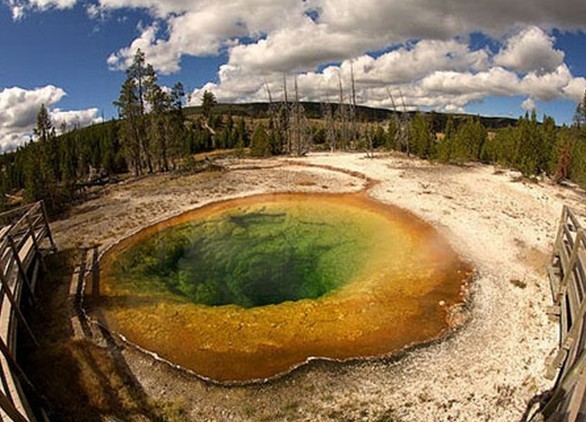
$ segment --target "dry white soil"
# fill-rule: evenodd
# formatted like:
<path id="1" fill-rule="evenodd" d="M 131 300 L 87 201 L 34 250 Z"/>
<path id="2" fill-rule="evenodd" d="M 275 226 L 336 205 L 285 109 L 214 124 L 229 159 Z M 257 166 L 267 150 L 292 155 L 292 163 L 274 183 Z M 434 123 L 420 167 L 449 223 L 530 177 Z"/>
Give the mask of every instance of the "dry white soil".
<path id="1" fill-rule="evenodd" d="M 211 385 L 154 360 L 129 346 L 122 346 L 122 356 L 148 395 L 181 404 L 191 420 L 297 420 L 504 421 L 519 420 L 530 398 L 552 386 L 545 377 L 546 361 L 557 345 L 559 327 L 545 315 L 551 299 L 545 267 L 550 255 L 562 206 L 568 204 L 586 222 L 586 194 L 577 188 L 556 186 L 546 181 L 536 182 L 521 179 L 518 173 L 489 166 L 474 165 L 463 167 L 439 165 L 400 156 L 382 155 L 370 160 L 362 154 L 312 154 L 300 159 L 243 160 L 223 160 L 226 171 L 187 176 L 157 175 L 104 188 L 98 196 L 77 207 L 68 218 L 52 224 L 59 248 L 99 244 L 102 250 L 143 227 L 193 208 L 221 199 L 271 192 L 343 192 L 363 189 L 368 183 L 361 175 L 378 182 L 368 192 L 374 199 L 407 209 L 433 225 L 449 240 L 455 250 L 477 269 L 477 278 L 472 282 L 468 323 L 442 341 L 409 351 L 398 358 L 345 364 L 315 363 L 268 384 L 229 388 Z"/>

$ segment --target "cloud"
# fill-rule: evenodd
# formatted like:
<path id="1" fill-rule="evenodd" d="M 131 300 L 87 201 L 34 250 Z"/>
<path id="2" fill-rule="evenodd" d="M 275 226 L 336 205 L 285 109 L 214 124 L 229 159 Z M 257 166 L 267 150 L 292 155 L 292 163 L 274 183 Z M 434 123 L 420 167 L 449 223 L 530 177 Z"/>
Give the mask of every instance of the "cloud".
<path id="1" fill-rule="evenodd" d="M 263 0 L 227 0 L 220 2 L 177 0 L 100 0 L 99 5 L 104 8 L 141 7 L 148 9 L 157 22 L 164 23 L 165 31 L 153 31 L 148 27 L 127 47 L 121 49 L 112 56 L 122 62 L 133 55 L 133 49 L 139 46 L 146 52 L 147 58 L 160 70 L 167 73 L 179 71 L 181 56 L 207 56 L 229 48 L 230 64 L 249 68 L 258 72 L 310 70 L 324 63 L 343 61 L 370 51 L 377 51 L 402 44 L 411 40 L 447 40 L 479 31 L 499 39 L 517 28 L 529 28 L 510 41 L 509 47 L 500 58 L 500 66 L 528 71 L 537 70 L 549 71 L 556 68 L 563 59 L 563 53 L 553 49 L 551 38 L 539 28 L 569 30 L 586 29 L 586 3 L 581 0 L 566 0 L 552 8 L 550 0 L 495 0 L 491 2 L 471 2 L 467 0 L 420 0 L 409 2 L 394 0 L 382 2 L 378 0 L 364 0 L 358 3 L 348 0 L 289 0 L 274 2 Z"/>
<path id="2" fill-rule="evenodd" d="M 496 56 L 494 60 L 496 64 L 522 73 L 535 72 L 542 73 L 554 71 L 564 62 L 565 55 L 563 51 L 554 49 L 554 38 L 539 28 L 535 27 L 529 27 L 509 39 L 504 49 Z"/>
<path id="3" fill-rule="evenodd" d="M 150 13 L 155 23 L 140 30 L 139 36 L 127 46 L 113 52 L 109 59 L 110 66 L 115 69 L 124 68 L 138 46 L 144 50 L 148 59 L 159 70 L 165 73 L 178 72 L 182 56 L 203 56 L 217 54 L 225 48 L 230 50 L 232 64 L 251 67 L 259 71 L 288 71 L 313 68 L 324 63 L 349 59 L 373 51 L 377 51 L 413 40 L 431 39 L 444 40 L 479 32 L 498 38 L 510 32 L 512 28 L 533 27 L 512 43 L 510 52 L 503 56 L 501 66 L 520 64 L 517 60 L 524 46 L 529 47 L 528 57 L 541 63 L 540 47 L 548 47 L 548 39 L 536 28 L 570 30 L 586 29 L 586 3 L 582 0 L 563 0 L 552 7 L 551 0 L 494 0 L 490 2 L 471 2 L 467 0 L 419 0 L 407 2 L 399 0 L 363 0 L 359 2 L 347 0 L 230 0 L 216 1 L 194 0 L 99 0 L 89 3 L 78 0 L 7 0 L 15 18 L 21 18 L 28 10 L 46 10 L 50 8 L 69 8 L 78 2 L 85 6 L 90 16 L 103 16 L 107 11 L 127 8 L 142 9 Z M 559 58 L 552 49 L 550 60 L 544 62 L 548 71 L 560 64 L 554 62 Z"/>
<path id="4" fill-rule="evenodd" d="M 302 2 L 291 0 L 279 2 L 269 2 L 265 0 L 227 0 L 220 2 L 203 2 L 191 7 L 187 12 L 166 17 L 163 25 L 156 23 L 140 30 L 140 35 L 130 45 L 112 54 L 108 59 L 109 67 L 116 69 L 125 69 L 131 62 L 135 52 L 139 47 L 145 54 L 147 59 L 155 68 L 163 73 L 174 73 L 180 69 L 180 60 L 183 55 L 200 56 L 216 55 L 225 48 L 229 48 L 239 44 L 241 39 L 247 37 L 257 38 L 269 32 L 278 31 L 284 21 L 283 16 L 288 16 L 287 25 L 296 25 L 304 19 L 302 12 L 304 8 Z M 165 11 L 170 5 L 161 6 Z M 105 7 L 113 3 L 102 3 Z M 183 5 L 178 5 L 179 11 Z M 156 11 L 161 10 L 157 6 Z M 165 27 L 165 31 L 160 30 Z"/>
<path id="5" fill-rule="evenodd" d="M 77 0 L 7 0 L 7 4 L 11 11 L 13 20 L 19 20 L 23 18 L 28 11 L 45 11 L 51 9 L 68 9 L 73 7 L 77 2 Z"/>
<path id="6" fill-rule="evenodd" d="M 37 114 L 42 104 L 49 106 L 56 103 L 62 99 L 66 94 L 63 89 L 48 84 L 47 86 L 30 90 L 26 90 L 18 87 L 7 88 L 0 91 L 0 128 L 12 130 L 20 130 L 29 128 L 35 122 Z"/>
<path id="7" fill-rule="evenodd" d="M 63 126 L 66 131 L 76 128 L 84 127 L 96 123 L 102 122 L 103 120 L 100 116 L 99 110 L 96 108 L 91 108 L 83 110 L 77 110 L 63 111 L 58 108 L 56 108 L 50 112 L 50 117 L 53 124 L 60 132 Z"/>
<path id="8" fill-rule="evenodd" d="M 462 110 L 471 103 L 480 101 L 489 96 L 526 96 L 533 100 L 548 101 L 559 99 L 566 99 L 577 102 L 583 97 L 586 82 L 585 78 L 575 78 L 565 63 L 545 71 L 544 66 L 526 73 L 499 65 L 501 54 L 515 44 L 521 33 L 516 33 L 504 42 L 501 51 L 492 52 L 484 48 L 473 49 L 466 39 L 436 40 L 424 40 L 407 45 L 378 56 L 366 54 L 340 64 L 328 66 L 320 71 L 298 72 L 297 79 L 300 99 L 316 101 L 338 101 L 340 81 L 343 86 L 345 101 L 349 101 L 352 72 L 354 74 L 357 100 L 359 104 L 390 108 L 394 105 L 402 108 L 403 101 L 408 109 L 432 109 L 440 111 Z M 191 104 L 198 104 L 203 90 L 212 90 L 218 99 L 226 102 L 267 101 L 266 86 L 270 89 L 273 99 L 283 99 L 283 73 L 265 70 L 260 76 L 248 66 L 240 66 L 234 60 L 219 68 L 219 83 L 206 85 L 191 94 Z M 293 95 L 293 76 L 288 77 L 289 98 Z"/>
<path id="9" fill-rule="evenodd" d="M 86 9 L 90 16 L 101 17 L 116 9 L 133 8 L 146 10 L 153 20 L 138 28 L 136 38 L 112 53 L 107 60 L 112 70 L 126 70 L 138 48 L 144 51 L 147 59 L 158 71 L 168 74 L 180 71 L 182 58 L 186 56 L 203 57 L 225 53 L 229 58 L 219 69 L 216 83 L 208 83 L 192 93 L 191 101 L 196 103 L 203 89 L 213 90 L 221 101 L 265 101 L 267 84 L 275 98 L 282 90 L 282 74 L 298 73 L 298 85 L 301 98 L 312 100 L 335 99 L 339 96 L 339 74 L 347 93 L 351 68 L 356 76 L 356 95 L 361 104 L 391 107 L 390 92 L 396 97 L 403 97 L 408 108 L 432 108 L 440 110 L 459 110 L 488 96 L 522 96 L 541 101 L 560 99 L 581 100 L 586 83 L 585 79 L 573 75 L 566 64 L 564 52 L 556 48 L 552 29 L 563 31 L 586 30 L 586 2 L 582 0 L 562 0 L 552 6 L 551 0 L 494 0 L 490 2 L 472 2 L 468 0 L 361 1 L 339 0 L 222 0 L 94 0 Z M 69 7 L 77 0 L 6 0 L 15 7 L 13 14 L 21 16 L 28 10 L 44 10 L 51 7 Z M 492 41 L 490 49 L 473 47 L 469 38 L 471 33 L 482 33 Z"/>
<path id="10" fill-rule="evenodd" d="M 582 77 L 577 77 L 579 78 L 574 78 L 568 83 L 566 87 L 562 88 L 566 97 L 572 100 L 577 103 L 582 101 L 586 92 L 586 78 Z"/>
<path id="11" fill-rule="evenodd" d="M 100 21 L 106 21 L 110 16 L 109 9 L 103 7 L 96 4 L 86 4 L 86 14 L 90 19 L 94 19 Z"/>
<path id="12" fill-rule="evenodd" d="M 50 85 L 29 90 L 17 87 L 7 88 L 0 91 L 0 151 L 4 152 L 12 150 L 28 141 L 36 124 L 36 118 L 41 105 L 44 104 L 49 108 L 60 101 L 66 94 L 63 89 Z M 75 123 L 84 126 L 100 120 L 97 109 L 70 111 L 62 111 L 56 108 L 50 114 L 53 121 L 59 125 L 64 121 L 71 127 Z"/>
<path id="13" fill-rule="evenodd" d="M 534 100 L 530 97 L 523 101 L 522 105 L 521 103 L 521 108 L 526 111 L 531 112 L 536 110 L 536 104 Z"/>
<path id="14" fill-rule="evenodd" d="M 108 65 L 111 70 L 125 70 L 131 65 L 136 51 L 139 49 L 149 56 L 147 61 L 155 67 L 160 72 L 165 74 L 177 72 L 179 69 L 179 61 L 180 57 L 174 53 L 172 49 L 165 48 L 165 42 L 156 39 L 158 28 L 155 24 L 144 29 L 140 37 L 134 40 L 130 46 L 110 55 L 107 60 Z"/>

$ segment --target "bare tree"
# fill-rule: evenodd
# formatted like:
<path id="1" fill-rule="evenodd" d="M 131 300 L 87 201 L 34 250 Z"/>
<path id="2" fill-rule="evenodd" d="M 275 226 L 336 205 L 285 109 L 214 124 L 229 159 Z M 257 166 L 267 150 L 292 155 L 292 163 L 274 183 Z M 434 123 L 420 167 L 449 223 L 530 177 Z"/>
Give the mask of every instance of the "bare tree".
<path id="1" fill-rule="evenodd" d="M 286 74 L 283 74 L 283 88 L 284 102 L 283 106 L 281 110 L 281 128 L 283 140 L 287 147 L 287 153 L 291 154 L 292 150 L 291 140 L 289 128 L 290 118 L 288 94 L 287 79 Z"/>
<path id="2" fill-rule="evenodd" d="M 358 137 L 357 116 L 356 88 L 354 70 L 353 64 L 352 62 L 350 67 L 351 73 L 351 93 L 350 116 L 350 130 L 351 140 L 355 141 Z"/>
<path id="3" fill-rule="evenodd" d="M 291 132 L 292 136 L 293 152 L 297 155 L 302 155 L 306 154 L 311 142 L 311 136 L 309 128 L 309 123 L 305 115 L 305 111 L 300 102 L 297 76 L 296 75 L 294 80 L 295 98 L 292 108 Z"/>
<path id="4" fill-rule="evenodd" d="M 374 135 L 372 129 L 368 124 L 369 123 L 365 123 L 363 135 L 365 143 L 365 147 L 366 157 L 369 158 L 374 158 L 374 148 L 373 141 Z"/>
<path id="5" fill-rule="evenodd" d="M 410 117 L 407 112 L 405 103 L 403 95 L 400 90 L 399 93 L 401 97 L 402 105 L 402 112 L 398 111 L 394 98 L 390 90 L 387 87 L 387 93 L 391 101 L 396 122 L 397 129 L 395 135 L 395 144 L 398 145 L 401 150 L 407 153 L 408 157 L 410 154 L 409 130 L 410 126 Z"/>
<path id="6" fill-rule="evenodd" d="M 342 80 L 341 73 L 338 73 L 339 97 L 337 113 L 337 117 L 339 122 L 340 135 L 338 144 L 343 148 L 347 145 L 349 136 L 348 125 L 348 114 L 347 109 L 345 104 L 343 84 Z"/>
<path id="7" fill-rule="evenodd" d="M 334 116 L 331 102 L 326 103 L 322 104 L 322 113 L 324 117 L 326 124 L 326 141 L 332 153 L 336 150 L 336 140 L 337 142 Z"/>

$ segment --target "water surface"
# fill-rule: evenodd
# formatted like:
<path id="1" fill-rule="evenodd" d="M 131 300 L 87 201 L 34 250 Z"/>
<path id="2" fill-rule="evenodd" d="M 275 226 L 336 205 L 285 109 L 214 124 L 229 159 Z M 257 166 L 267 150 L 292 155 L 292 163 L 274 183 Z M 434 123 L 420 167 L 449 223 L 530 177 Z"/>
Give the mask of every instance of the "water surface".
<path id="1" fill-rule="evenodd" d="M 383 355 L 438 336 L 447 328 L 445 307 L 460 301 L 460 288 L 471 272 L 433 228 L 405 211 L 370 200 L 365 194 L 330 195 L 280 194 L 257 196 L 213 204 L 149 228 L 125 240 L 111 250 L 101 262 L 101 296 L 95 303 L 111 329 L 124 335 L 131 341 L 205 377 L 220 381 L 247 381 L 268 378 L 287 371 L 313 356 L 341 359 Z"/>

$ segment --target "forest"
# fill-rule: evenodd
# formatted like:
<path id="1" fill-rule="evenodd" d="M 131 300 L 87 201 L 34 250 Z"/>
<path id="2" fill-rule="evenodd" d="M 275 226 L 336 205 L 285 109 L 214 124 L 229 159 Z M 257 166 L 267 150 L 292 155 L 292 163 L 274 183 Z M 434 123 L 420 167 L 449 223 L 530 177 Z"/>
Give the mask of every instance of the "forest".
<path id="1" fill-rule="evenodd" d="M 441 163 L 462 164 L 473 162 L 489 163 L 517 169 L 527 178 L 547 177 L 557 183 L 571 181 L 586 189 L 586 95 L 577 107 L 572 126 L 558 126 L 552 117 L 544 116 L 539 122 L 535 112 L 522 116 L 517 120 L 499 119 L 425 112 L 409 112 L 405 109 L 386 112 L 357 106 L 354 90 L 347 96 L 340 83 L 339 103 L 301 103 L 295 78 L 295 91 L 289 95 L 284 79 L 283 101 L 275 102 L 267 86 L 268 103 L 263 106 L 217 104 L 214 93 L 205 91 L 200 108 L 186 108 L 184 87 L 178 83 L 170 89 L 159 85 L 156 73 L 139 50 L 128 70 L 118 98 L 114 103 L 119 109 L 119 118 L 84 128 L 73 128 L 59 135 L 44 104 L 39 110 L 33 139 L 15 151 L 0 156 L 0 209 L 43 199 L 51 213 L 60 212 L 72 204 L 85 187 L 114 180 L 120 175 L 129 173 L 136 176 L 161 172 L 191 172 L 200 169 L 194 154 L 217 150 L 229 150 L 237 156 L 265 157 L 283 154 L 303 155 L 311 151 L 363 151 L 369 158 L 377 151 L 393 151 Z"/>

